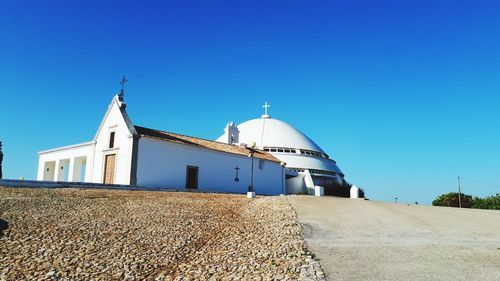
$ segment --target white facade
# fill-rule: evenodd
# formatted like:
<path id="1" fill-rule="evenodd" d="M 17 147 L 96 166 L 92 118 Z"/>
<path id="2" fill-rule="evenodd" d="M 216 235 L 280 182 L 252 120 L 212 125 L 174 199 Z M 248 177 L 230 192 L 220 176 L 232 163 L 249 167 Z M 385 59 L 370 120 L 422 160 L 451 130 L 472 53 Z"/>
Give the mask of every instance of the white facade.
<path id="1" fill-rule="evenodd" d="M 118 96 L 115 96 L 106 113 L 93 141 L 81 144 L 48 150 L 39 152 L 39 164 L 37 180 L 55 181 L 86 182 L 103 183 L 103 176 L 104 160 L 106 155 L 115 154 L 116 158 L 114 184 L 130 184 L 131 174 L 131 155 L 133 140 L 132 126 L 129 126 L 130 121 L 125 111 L 125 104 L 120 100 Z M 112 148 L 109 147 L 110 135 L 114 131 L 114 143 Z"/>
<path id="2" fill-rule="evenodd" d="M 145 186 L 163 188 L 177 188 L 182 189 L 193 186 L 194 180 L 197 189 L 209 191 L 245 193 L 252 181 L 252 158 L 248 157 L 250 150 L 234 145 L 212 145 L 217 149 L 211 149 L 210 143 L 204 146 L 208 141 L 179 135 L 166 135 L 170 138 L 160 139 L 137 132 L 136 128 L 126 113 L 124 99 L 118 95 L 113 98 L 93 140 L 89 142 L 40 152 L 37 180 L 102 183 Z M 254 157 L 253 188 L 257 194 L 275 195 L 284 193 L 285 174 L 279 160 L 263 152 Z M 238 129 L 234 126 L 229 132 L 234 137 Z M 175 142 L 187 137 L 191 141 Z M 192 143 L 193 140 L 200 140 L 200 143 Z"/>
<path id="3" fill-rule="evenodd" d="M 118 96 L 115 96 L 104 117 L 94 138 L 95 145 L 94 158 L 92 169 L 92 178 L 91 182 L 98 183 L 103 183 L 103 173 L 105 158 L 108 155 L 116 154 L 115 177 L 114 184 L 135 184 L 131 178 L 133 142 L 133 138 L 136 133 L 131 121 L 125 110 L 125 104 L 120 100 Z M 114 143 L 112 148 L 110 148 L 110 136 L 114 131 Z"/>

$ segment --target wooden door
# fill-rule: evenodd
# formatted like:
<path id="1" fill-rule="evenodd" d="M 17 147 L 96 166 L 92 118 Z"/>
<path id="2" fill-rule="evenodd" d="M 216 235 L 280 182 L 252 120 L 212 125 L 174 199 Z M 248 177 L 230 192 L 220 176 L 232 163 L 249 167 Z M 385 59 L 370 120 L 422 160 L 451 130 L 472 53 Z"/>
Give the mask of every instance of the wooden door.
<path id="1" fill-rule="evenodd" d="M 198 167 L 192 166 L 187 166 L 186 181 L 186 188 L 193 189 L 197 189 L 198 187 Z"/>
<path id="2" fill-rule="evenodd" d="M 114 182 L 115 174 L 115 170 L 116 154 L 105 155 L 104 179 L 103 181 L 104 183 L 105 184 L 113 184 Z"/>

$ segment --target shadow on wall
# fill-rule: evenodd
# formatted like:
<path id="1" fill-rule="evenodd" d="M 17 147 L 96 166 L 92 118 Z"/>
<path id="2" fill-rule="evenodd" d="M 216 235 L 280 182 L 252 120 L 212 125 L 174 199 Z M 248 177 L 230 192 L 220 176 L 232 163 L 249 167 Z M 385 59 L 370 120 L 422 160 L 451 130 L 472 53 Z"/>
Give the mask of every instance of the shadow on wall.
<path id="1" fill-rule="evenodd" d="M 0 237 L 4 236 L 4 235 L 3 231 L 8 229 L 9 225 L 10 224 L 6 221 L 2 219 L 0 219 Z"/>

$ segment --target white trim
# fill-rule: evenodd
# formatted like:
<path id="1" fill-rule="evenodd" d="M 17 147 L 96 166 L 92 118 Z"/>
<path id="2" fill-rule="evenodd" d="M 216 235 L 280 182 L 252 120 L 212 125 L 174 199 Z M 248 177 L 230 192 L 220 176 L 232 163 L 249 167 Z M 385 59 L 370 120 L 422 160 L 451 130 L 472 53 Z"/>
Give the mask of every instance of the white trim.
<path id="1" fill-rule="evenodd" d="M 95 145 L 96 143 L 95 141 L 91 141 L 89 142 L 88 142 L 77 144 L 67 146 L 51 149 L 45 150 L 38 152 L 39 155 L 59 151 L 73 149 L 75 148 L 88 146 Z"/>

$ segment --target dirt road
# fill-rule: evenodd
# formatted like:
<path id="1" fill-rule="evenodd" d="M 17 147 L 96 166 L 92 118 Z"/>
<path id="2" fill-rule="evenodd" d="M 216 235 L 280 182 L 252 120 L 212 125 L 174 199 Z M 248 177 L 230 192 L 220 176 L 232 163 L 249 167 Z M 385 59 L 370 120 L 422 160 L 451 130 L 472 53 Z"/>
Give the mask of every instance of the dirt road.
<path id="1" fill-rule="evenodd" d="M 289 196 L 288 200 L 297 212 L 299 221 L 304 227 L 304 234 L 311 250 L 316 254 L 329 280 L 500 280 L 500 211 L 478 210 L 394 204 L 353 199 L 329 198 L 325 197 Z"/>

